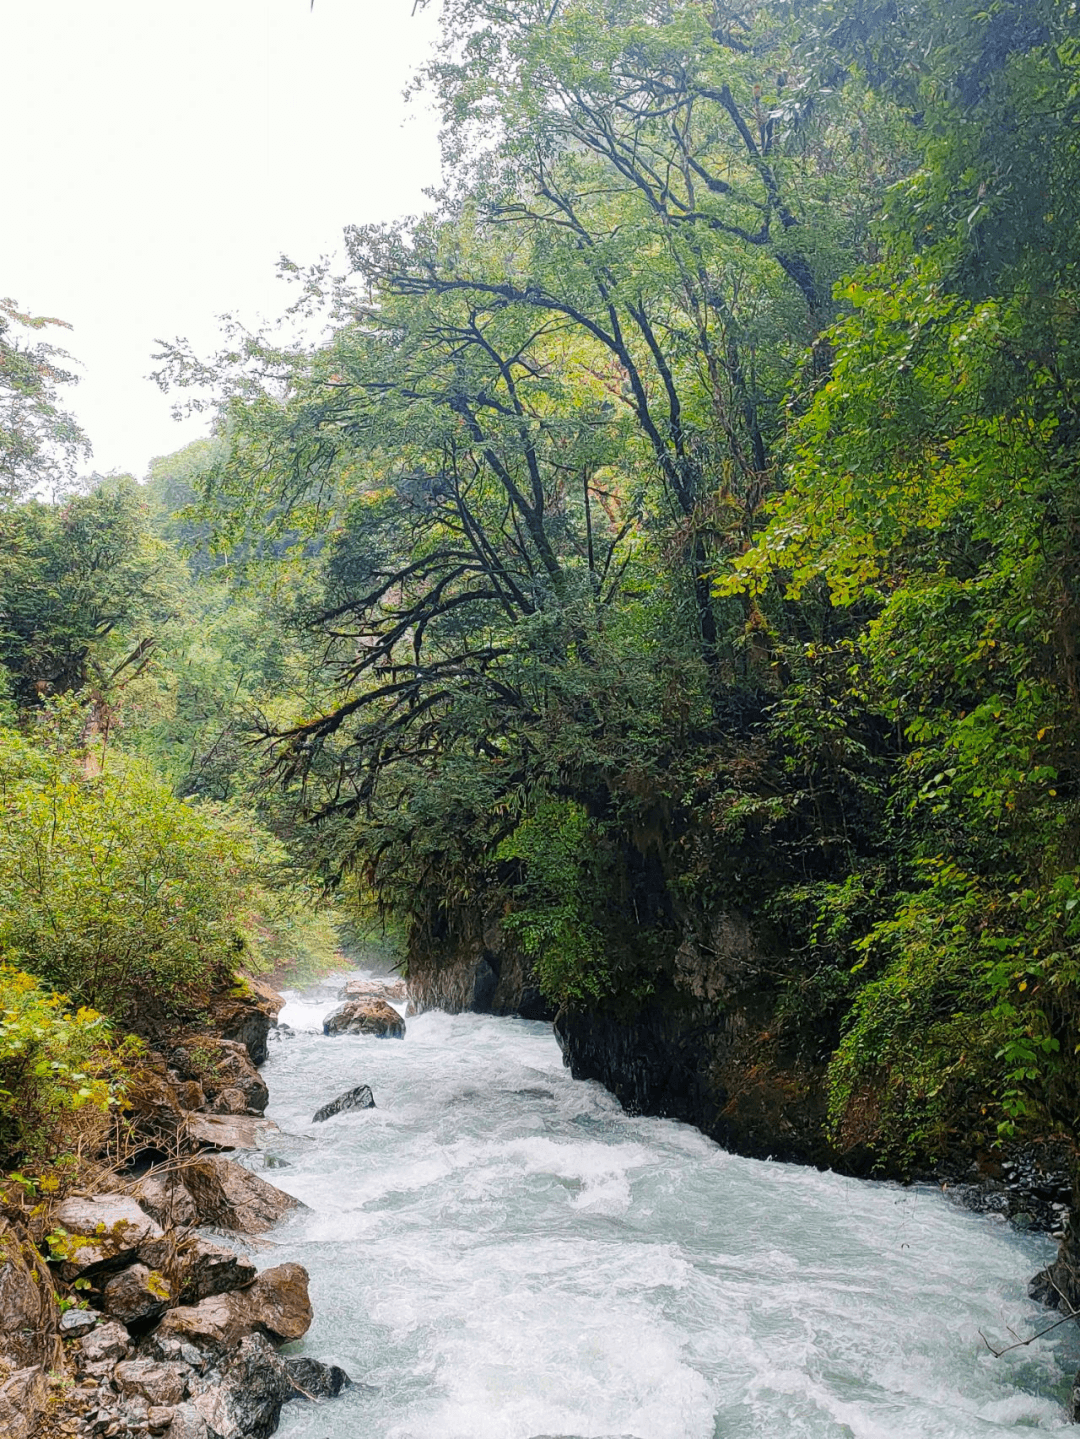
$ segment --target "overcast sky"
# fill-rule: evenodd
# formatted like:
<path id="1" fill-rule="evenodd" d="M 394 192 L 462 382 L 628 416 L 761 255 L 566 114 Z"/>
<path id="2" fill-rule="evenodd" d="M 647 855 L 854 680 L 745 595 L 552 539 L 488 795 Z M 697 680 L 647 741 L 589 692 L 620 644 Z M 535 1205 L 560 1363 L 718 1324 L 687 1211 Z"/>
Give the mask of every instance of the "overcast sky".
<path id="1" fill-rule="evenodd" d="M 0 0 L 0 63 L 7 121 L 0 193 L 0 292 L 34 313 L 61 316 L 74 330 L 51 334 L 81 362 L 82 378 L 68 402 L 93 442 L 93 468 L 144 474 L 148 461 L 205 432 L 205 420 L 172 421 L 171 402 L 148 379 L 155 338 L 185 335 L 203 352 L 215 348 L 217 314 L 231 310 L 248 321 L 280 313 L 292 290 L 275 275 L 281 252 L 302 263 L 338 247 L 344 224 L 396 218 L 424 207 L 423 188 L 438 182 L 436 123 L 429 110 L 401 98 L 408 77 L 429 51 L 435 28 L 431 15 L 411 16 L 412 0 L 315 0 L 213 0 Z"/>

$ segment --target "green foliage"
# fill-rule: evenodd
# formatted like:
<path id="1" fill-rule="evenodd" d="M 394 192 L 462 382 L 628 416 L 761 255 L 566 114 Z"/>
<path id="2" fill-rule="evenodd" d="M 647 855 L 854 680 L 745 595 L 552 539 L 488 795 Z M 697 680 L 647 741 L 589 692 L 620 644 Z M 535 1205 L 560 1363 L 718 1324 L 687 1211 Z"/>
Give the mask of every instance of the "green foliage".
<path id="1" fill-rule="evenodd" d="M 16 737 L 0 736 L 0 769 L 23 773 L 4 787 L 4 826 L 0 838 L 0 941 L 10 955 L 48 982 L 125 1024 L 189 1012 L 245 958 L 255 889 L 264 860 L 242 822 L 222 812 L 195 808 L 178 800 L 138 762 L 116 762 L 103 773 L 82 773 L 58 759 L 28 775 L 25 746 Z"/>
<path id="2" fill-rule="evenodd" d="M 494 859 L 519 861 L 523 869 L 522 880 L 511 889 L 511 907 L 503 920 L 505 928 L 518 937 L 526 953 L 535 959 L 537 978 L 545 995 L 559 1005 L 595 1002 L 609 990 L 611 976 L 605 961 L 605 941 L 590 917 L 598 877 L 595 870 L 599 833 L 579 804 L 547 800 L 540 802 L 496 849 Z"/>
<path id="3" fill-rule="evenodd" d="M 104 481 L 89 493 L 74 496 L 60 505 L 33 500 L 0 512 L 0 663 L 9 675 L 15 701 L 26 707 L 43 695 L 68 693 L 90 684 L 104 700 L 135 678 L 145 667 L 176 602 L 177 561 L 148 531 L 144 508 L 134 482 L 124 479 Z"/>
<path id="4" fill-rule="evenodd" d="M 23 313 L 11 299 L 0 299 L 0 505 L 36 489 L 56 491 L 72 478 L 79 456 L 90 453 L 88 442 L 76 423 L 58 404 L 58 387 L 73 383 L 76 376 L 62 364 L 70 358 L 65 352 L 45 342 L 28 344 L 17 330 L 39 331 L 50 325 L 71 328 L 62 320 Z"/>
<path id="5" fill-rule="evenodd" d="M 80 1126 L 79 1112 L 85 1108 L 106 1110 L 122 1072 L 111 1049 L 109 1025 L 101 1015 L 85 1007 L 72 1012 L 65 998 L 42 988 L 33 977 L 5 960 L 0 963 L 0 1166 L 7 1168 L 17 1163 L 48 1164 L 74 1145 Z"/>

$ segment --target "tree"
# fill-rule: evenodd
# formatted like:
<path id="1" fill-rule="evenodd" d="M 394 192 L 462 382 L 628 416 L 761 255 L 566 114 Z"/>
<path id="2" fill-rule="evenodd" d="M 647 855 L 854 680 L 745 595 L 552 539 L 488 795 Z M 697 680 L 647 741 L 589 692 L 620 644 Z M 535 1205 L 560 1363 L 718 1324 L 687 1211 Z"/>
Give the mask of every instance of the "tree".
<path id="1" fill-rule="evenodd" d="M 8 503 L 34 491 L 45 491 L 54 496 L 60 487 L 72 478 L 79 458 L 89 456 L 90 444 L 76 423 L 58 404 L 58 386 L 74 383 L 77 376 L 62 364 L 70 359 L 66 352 L 44 342 L 28 344 L 16 333 L 16 327 L 38 332 L 48 326 L 70 327 L 64 321 L 22 312 L 13 300 L 0 298 L 0 504 Z"/>
<path id="2" fill-rule="evenodd" d="M 91 684 L 101 699 L 145 667 L 175 602 L 175 562 L 148 532 L 144 508 L 134 481 L 126 479 L 103 481 L 90 492 L 53 505 L 34 499 L 0 513 L 0 662 L 8 672 L 17 703 L 28 706 L 42 695 L 67 693 Z"/>

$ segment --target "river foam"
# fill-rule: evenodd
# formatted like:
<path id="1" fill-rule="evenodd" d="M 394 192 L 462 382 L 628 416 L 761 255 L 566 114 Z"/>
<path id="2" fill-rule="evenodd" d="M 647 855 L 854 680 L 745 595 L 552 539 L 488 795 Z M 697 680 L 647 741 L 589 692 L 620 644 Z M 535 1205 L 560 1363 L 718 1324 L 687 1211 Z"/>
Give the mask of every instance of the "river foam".
<path id="1" fill-rule="evenodd" d="M 729 1155 L 688 1125 L 627 1116 L 600 1086 L 570 1080 L 548 1025 L 485 1016 L 432 1013 L 410 1019 L 405 1041 L 321 1036 L 321 1019 L 333 1006 L 337 980 L 320 992 L 293 997 L 280 1017 L 299 1032 L 275 1045 L 265 1071 L 273 1100 L 268 1114 L 290 1134 L 274 1155 L 290 1164 L 267 1176 L 309 1206 L 274 1231 L 260 1263 L 297 1259 L 309 1269 L 316 1320 L 306 1339 L 288 1350 L 328 1358 L 371 1387 L 321 1405 L 287 1405 L 280 1433 L 292 1439 L 518 1439 L 561 1435 L 581 1439 L 982 1439 L 1065 1427 L 1062 1401 L 1080 1358 L 1071 1325 L 995 1360 L 979 1331 L 1000 1347 L 1045 1325 L 1049 1316 L 1026 1298 L 1026 1282 L 1053 1246 L 952 1206 L 934 1191 L 876 1184 Z M 317 1107 L 360 1082 L 372 1085 L 377 1108 L 310 1123 Z"/>

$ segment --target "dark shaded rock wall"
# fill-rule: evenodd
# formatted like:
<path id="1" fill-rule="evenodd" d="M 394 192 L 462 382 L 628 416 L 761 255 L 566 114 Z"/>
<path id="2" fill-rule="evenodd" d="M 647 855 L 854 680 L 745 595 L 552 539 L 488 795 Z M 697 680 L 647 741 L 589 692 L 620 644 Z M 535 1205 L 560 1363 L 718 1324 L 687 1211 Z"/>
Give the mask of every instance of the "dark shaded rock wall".
<path id="1" fill-rule="evenodd" d="M 409 1014 L 421 1013 L 428 1009 L 440 1009 L 450 1013 L 472 1012 L 511 1015 L 537 1020 L 554 1018 L 554 1009 L 540 992 L 530 961 L 503 931 L 496 913 L 459 915 L 453 927 L 440 923 L 416 927 L 411 938 L 408 959 Z"/>

